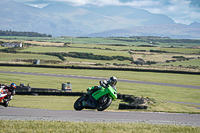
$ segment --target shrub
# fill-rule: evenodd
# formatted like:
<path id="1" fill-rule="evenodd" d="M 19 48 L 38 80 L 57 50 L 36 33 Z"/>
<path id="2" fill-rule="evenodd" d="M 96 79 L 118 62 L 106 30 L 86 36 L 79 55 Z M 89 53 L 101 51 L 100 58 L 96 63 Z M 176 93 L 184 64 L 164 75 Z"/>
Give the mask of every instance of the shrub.
<path id="1" fill-rule="evenodd" d="M 183 56 L 174 56 L 171 58 L 186 58 Z"/>

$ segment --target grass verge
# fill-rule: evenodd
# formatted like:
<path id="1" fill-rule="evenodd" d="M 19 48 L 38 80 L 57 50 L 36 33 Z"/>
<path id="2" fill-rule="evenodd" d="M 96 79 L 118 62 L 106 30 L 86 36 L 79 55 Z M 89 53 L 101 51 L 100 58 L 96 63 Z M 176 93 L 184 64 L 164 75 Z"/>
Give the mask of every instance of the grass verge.
<path id="1" fill-rule="evenodd" d="M 78 100 L 78 96 L 74 97 L 75 96 L 33 96 L 19 95 L 15 95 L 15 97 L 10 101 L 9 106 L 19 107 L 28 108 L 46 109 L 55 110 L 74 110 L 73 105 L 77 98 Z M 153 112 L 157 112 L 184 113 L 200 113 L 200 110 L 195 108 L 186 106 L 184 105 L 172 103 L 168 103 L 156 100 L 152 104 L 152 102 L 148 104 L 148 109 L 146 110 L 141 110 L 144 111 Z M 117 100 L 112 102 L 111 106 L 106 110 L 108 111 L 117 111 L 119 106 L 119 103 L 124 103 L 123 100 L 117 99 Z M 131 111 L 142 111 L 140 110 L 128 110 Z"/>
<path id="2" fill-rule="evenodd" d="M 54 132 L 79 133 L 115 133 L 131 132 L 144 133 L 172 133 L 199 133 L 200 131 L 200 127 L 185 126 L 171 125 L 159 125 L 155 124 L 155 125 L 139 123 L 96 123 L 76 122 L 72 122 L 52 121 L 20 121 L 8 120 L 10 121 L 4 120 L 0 120 L 0 132 L 46 132 Z"/>
<path id="3" fill-rule="evenodd" d="M 24 67 L 16 67 L 0 66 L 0 70 L 3 71 L 12 71 L 25 72 L 42 73 L 57 74 L 76 75 L 89 76 L 102 77 L 107 78 L 113 75 L 117 77 L 119 79 L 125 79 L 134 80 L 145 81 L 154 82 L 169 83 L 178 84 L 189 85 L 193 85 L 200 86 L 200 76 L 198 75 L 182 74 L 164 73 L 146 72 L 126 71 L 105 70 L 101 70 L 77 69 L 62 69 L 48 68 L 44 68 Z"/>

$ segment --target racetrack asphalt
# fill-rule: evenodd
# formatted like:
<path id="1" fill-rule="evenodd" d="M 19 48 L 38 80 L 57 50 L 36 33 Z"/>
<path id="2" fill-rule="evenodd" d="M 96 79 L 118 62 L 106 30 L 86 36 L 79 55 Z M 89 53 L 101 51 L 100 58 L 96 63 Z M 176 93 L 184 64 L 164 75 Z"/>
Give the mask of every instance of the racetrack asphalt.
<path id="1" fill-rule="evenodd" d="M 74 78 L 86 79 L 99 80 L 103 80 L 106 78 L 100 77 L 96 77 L 86 76 L 72 75 L 56 74 L 40 73 L 23 72 L 10 71 L 0 71 L 0 73 L 18 74 L 30 75 L 45 76 L 59 77 Z M 200 86 L 186 85 L 177 84 L 165 83 L 154 82 L 142 81 L 132 80 L 122 79 L 118 79 L 118 82 L 134 83 L 141 84 L 157 85 L 162 86 L 167 86 L 176 87 L 187 88 L 196 89 L 200 89 Z"/>
<path id="2" fill-rule="evenodd" d="M 51 121 L 59 121 L 80 122 L 109 122 L 130 123 L 139 123 L 160 124 L 181 125 L 196 126 L 200 126 L 200 114 L 175 113 L 170 113 L 148 112 L 135 112 L 109 111 L 105 111 L 85 110 L 81 111 L 69 110 L 54 110 L 40 109 L 24 108 L 8 107 L 6 108 L 2 106 L 0 106 L 0 120 L 30 120 Z"/>

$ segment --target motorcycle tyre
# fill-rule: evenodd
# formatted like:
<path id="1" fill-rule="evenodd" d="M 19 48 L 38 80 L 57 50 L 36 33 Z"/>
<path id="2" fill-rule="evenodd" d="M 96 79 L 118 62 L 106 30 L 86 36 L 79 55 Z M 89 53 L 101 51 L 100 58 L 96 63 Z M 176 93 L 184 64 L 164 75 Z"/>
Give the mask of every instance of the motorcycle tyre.
<path id="1" fill-rule="evenodd" d="M 97 109 L 98 111 L 102 111 L 106 109 L 111 105 L 112 101 L 112 99 L 108 97 L 107 103 L 103 106 L 101 107 L 97 105 Z"/>
<path id="2" fill-rule="evenodd" d="M 8 102 L 4 102 L 3 105 L 4 107 L 8 107 L 9 102 L 7 101 Z"/>
<path id="3" fill-rule="evenodd" d="M 81 105 L 80 107 L 78 104 L 79 100 L 83 97 L 81 97 L 77 99 L 74 104 L 74 108 L 76 111 L 80 111 L 84 108 L 82 104 Z"/>

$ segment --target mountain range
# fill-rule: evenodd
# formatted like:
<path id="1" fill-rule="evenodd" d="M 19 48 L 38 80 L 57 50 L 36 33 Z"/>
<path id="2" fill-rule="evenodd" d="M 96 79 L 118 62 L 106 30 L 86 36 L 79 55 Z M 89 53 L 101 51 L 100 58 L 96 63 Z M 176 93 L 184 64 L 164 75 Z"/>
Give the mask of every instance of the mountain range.
<path id="1" fill-rule="evenodd" d="M 0 5 L 0 30 L 25 31 L 29 31 L 42 33 L 49 34 L 56 36 L 95 37 L 108 37 L 121 36 L 125 37 L 134 36 L 155 36 L 176 38 L 191 39 L 200 39 L 200 23 L 195 22 L 189 25 L 175 23 L 172 19 L 165 15 L 159 14 L 154 14 L 142 9 L 138 9 L 126 6 L 116 6 L 94 7 L 76 7 L 68 5 L 62 4 L 51 4 L 47 6 L 42 8 L 38 8 L 27 5 L 17 2 L 13 0 L 1 0 Z"/>

